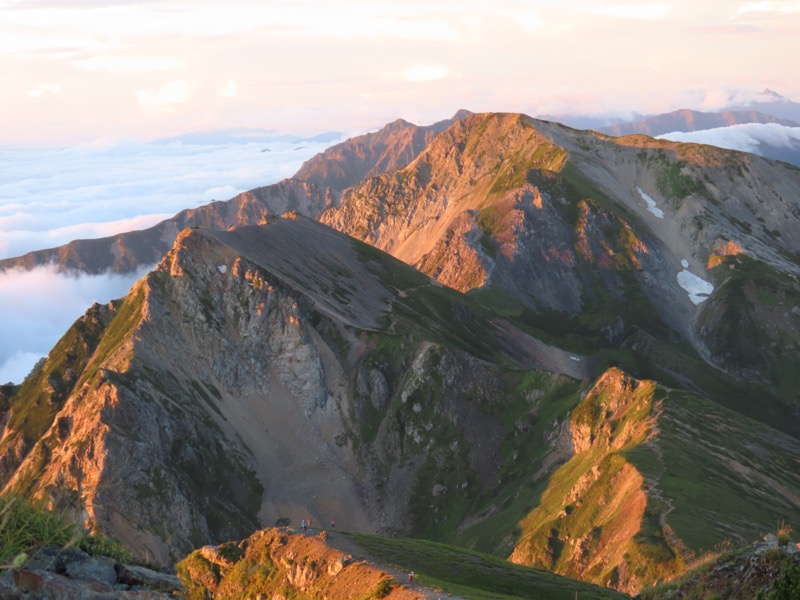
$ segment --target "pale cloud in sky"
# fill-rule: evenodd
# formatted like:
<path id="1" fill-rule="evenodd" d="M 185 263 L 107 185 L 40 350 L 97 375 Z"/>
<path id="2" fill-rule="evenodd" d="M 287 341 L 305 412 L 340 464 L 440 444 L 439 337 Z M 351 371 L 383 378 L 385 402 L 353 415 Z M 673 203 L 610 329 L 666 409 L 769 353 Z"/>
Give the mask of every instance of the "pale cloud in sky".
<path id="1" fill-rule="evenodd" d="M 405 69 L 403 73 L 403 77 L 406 81 L 413 82 L 424 82 L 433 81 L 447 77 L 450 72 L 449 67 L 442 65 L 414 65 Z"/>
<path id="2" fill-rule="evenodd" d="M 220 92 L 220 96 L 231 98 L 237 96 L 238 92 L 238 86 L 237 82 L 233 80 L 229 80 L 225 84 Z"/>
<path id="3" fill-rule="evenodd" d="M 37 85 L 28 92 L 29 97 L 34 98 L 39 98 L 47 94 L 57 94 L 61 91 L 62 87 L 60 85 L 51 83 L 42 83 Z"/>
<path id="4" fill-rule="evenodd" d="M 776 0 L 768 0 L 764 1 L 748 2 L 735 11 L 739 15 L 749 13 L 769 12 L 780 13 L 800 13 L 800 1 L 796 0 L 788 0 L 784 1 Z"/>
<path id="5" fill-rule="evenodd" d="M 617 17 L 627 19 L 642 19 L 646 20 L 659 19 L 667 15 L 671 10 L 671 5 L 667 4 L 612 4 L 614 5 L 596 6 L 589 9 L 591 13 L 607 17 Z"/>
<path id="6" fill-rule="evenodd" d="M 162 108 L 177 104 L 181 104 L 187 102 L 192 90 L 190 85 L 186 82 L 182 80 L 175 80 L 166 83 L 161 87 L 135 91 L 135 94 L 140 104 L 149 107 Z"/>
<path id="7" fill-rule="evenodd" d="M 180 70 L 185 68 L 185 62 L 182 58 L 158 56 L 134 56 L 103 54 L 73 60 L 73 64 L 86 71 L 105 71 L 112 73 L 159 72 Z"/>
<path id="8" fill-rule="evenodd" d="M 620 111 L 666 111 L 681 108 L 679 94 L 702 86 L 759 89 L 771 87 L 790 97 L 800 97 L 800 86 L 791 57 L 798 55 L 798 2 L 668 2 L 517 0 L 410 0 L 372 1 L 186 0 L 77 2 L 44 0 L 0 3 L 0 70 L 4 75 L 0 121 L 0 142 L 58 144 L 107 135 L 149 138 L 214 127 L 266 127 L 307 134 L 329 129 L 364 131 L 399 117 L 418 122 L 434 122 L 462 107 L 484 111 L 519 111 L 537 115 L 566 95 L 581 94 Z M 61 94 L 40 96 L 36 102 L 25 93 L 44 81 L 61 85 Z M 539 99 L 519 93 L 519 89 L 539 91 Z M 747 33 L 746 45 L 736 38 Z"/>

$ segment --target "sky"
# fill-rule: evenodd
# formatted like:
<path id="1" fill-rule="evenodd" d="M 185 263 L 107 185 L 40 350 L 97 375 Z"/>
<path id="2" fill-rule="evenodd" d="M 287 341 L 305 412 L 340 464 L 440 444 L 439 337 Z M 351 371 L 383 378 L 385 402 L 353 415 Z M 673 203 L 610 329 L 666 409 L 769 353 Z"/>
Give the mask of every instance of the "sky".
<path id="1" fill-rule="evenodd" d="M 475 111 L 519 111 L 534 115 L 547 114 L 656 113 L 680 108 L 713 109 L 724 103 L 731 92 L 769 88 L 793 99 L 800 98 L 800 79 L 796 75 L 796 58 L 800 53 L 800 0 L 683 0 L 652 2 L 577 0 L 233 0 L 0 0 L 0 144 L 43 145 L 73 144 L 110 136 L 146 140 L 188 132 L 230 127 L 264 127 L 303 135 L 330 130 L 360 133 L 400 117 L 423 125 L 452 115 L 459 107 Z"/>

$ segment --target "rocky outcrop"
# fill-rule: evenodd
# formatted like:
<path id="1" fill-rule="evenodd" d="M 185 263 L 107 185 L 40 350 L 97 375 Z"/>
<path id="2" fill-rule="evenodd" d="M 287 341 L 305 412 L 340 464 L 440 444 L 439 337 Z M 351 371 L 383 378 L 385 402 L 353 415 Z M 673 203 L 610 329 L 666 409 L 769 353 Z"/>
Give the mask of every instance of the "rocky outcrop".
<path id="1" fill-rule="evenodd" d="M 736 441 L 746 437 L 759 447 L 766 443 L 772 449 L 798 443 L 794 438 L 769 433 L 754 421 L 739 417 L 691 395 L 661 388 L 652 381 L 639 380 L 615 368 L 604 372 L 573 411 L 569 421 L 574 455 L 553 474 L 538 506 L 520 522 L 522 534 L 509 560 L 635 593 L 656 582 L 670 579 L 682 572 L 702 544 L 696 535 L 701 530 L 708 534 L 717 528 L 716 539 L 751 539 L 758 535 L 759 527 L 721 515 L 731 512 L 755 515 L 771 504 L 776 514 L 794 510 L 800 499 L 795 493 L 785 494 L 784 480 L 800 484 L 800 478 L 782 468 L 758 471 L 748 449 Z M 722 534 L 717 519 L 727 520 L 726 534 Z M 714 496 L 717 502 L 713 509 L 702 499 Z M 778 493 L 771 500 L 762 491 L 768 489 Z M 734 508 L 727 499 L 736 497 Z M 769 528 L 766 520 L 760 527 Z"/>
<path id="2" fill-rule="evenodd" d="M 325 531 L 315 535 L 288 528 L 261 530 L 239 543 L 228 543 L 217 547 L 207 546 L 195 551 L 178 564 L 178 572 L 189 593 L 200 597 L 204 594 L 221 599 L 256 598 L 272 598 L 276 599 L 324 597 L 332 600 L 366 597 L 412 600 L 432 597 L 432 591 L 419 587 L 402 585 L 398 580 L 398 574 L 330 546 Z"/>
<path id="3" fill-rule="evenodd" d="M 682 577 L 680 581 L 670 583 L 647 590 L 641 596 L 648 600 L 679 598 L 690 600 L 700 600 L 711 595 L 732 600 L 747 600 L 760 597 L 791 599 L 800 594 L 800 546 L 796 542 L 780 543 L 774 534 L 767 534 L 764 539 L 748 547 L 726 548 L 708 557 Z"/>
<path id="4" fill-rule="evenodd" d="M 7 600 L 32 600 L 44 598 L 63 600 L 165 600 L 183 592 L 183 583 L 174 575 L 160 572 L 138 565 L 123 564 L 107 557 L 92 557 L 82 551 L 73 548 L 45 547 L 34 553 L 23 566 L 5 569 L 0 577 L 0 596 Z"/>

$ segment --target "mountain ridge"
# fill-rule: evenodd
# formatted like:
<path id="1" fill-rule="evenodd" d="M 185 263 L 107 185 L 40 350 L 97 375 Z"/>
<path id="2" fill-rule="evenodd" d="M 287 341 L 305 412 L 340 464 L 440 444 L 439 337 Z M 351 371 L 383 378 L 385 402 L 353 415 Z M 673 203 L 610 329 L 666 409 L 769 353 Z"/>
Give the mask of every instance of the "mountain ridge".
<path id="1" fill-rule="evenodd" d="M 748 539 L 800 511 L 798 361 L 800 322 L 798 169 L 742 153 L 633 135 L 617 138 L 511 113 L 463 114 L 400 169 L 370 177 L 343 190 L 339 201 L 315 184 L 292 179 L 193 215 L 195 226 L 180 230 L 160 263 L 120 300 L 86 311 L 21 387 L 3 393 L 4 427 L 0 445 L 0 486 L 70 512 L 92 529 L 112 533 L 149 560 L 167 563 L 204 544 L 244 538 L 257 528 L 285 519 L 336 520 L 340 527 L 455 543 L 632 593 L 681 571 L 693 552 L 703 552 L 727 537 Z M 399 122 L 384 133 L 408 150 L 413 126 Z M 369 165 L 389 156 L 374 143 Z M 284 216 L 270 213 L 270 197 Z M 303 214 L 319 210 L 320 222 Z"/>

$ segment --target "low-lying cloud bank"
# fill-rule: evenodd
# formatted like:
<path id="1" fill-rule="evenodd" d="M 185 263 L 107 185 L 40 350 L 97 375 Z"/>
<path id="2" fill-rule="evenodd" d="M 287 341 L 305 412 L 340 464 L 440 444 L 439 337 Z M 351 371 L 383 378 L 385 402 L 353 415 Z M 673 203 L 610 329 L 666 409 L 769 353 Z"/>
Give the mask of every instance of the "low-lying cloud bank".
<path id="1" fill-rule="evenodd" d="M 691 132 L 672 132 L 657 137 L 678 142 L 686 142 L 706 144 L 729 149 L 753 153 L 769 158 L 786 161 L 800 166 L 800 127 L 791 127 L 774 123 L 758 124 L 753 123 Z"/>
<path id="2" fill-rule="evenodd" d="M 226 200 L 243 191 L 274 183 L 295 173 L 302 163 L 338 140 L 322 137 L 313 140 L 233 141 L 194 143 L 177 140 L 149 143 L 121 140 L 101 141 L 71 148 L 18 148 L 0 147 L 0 258 L 18 256 L 33 250 L 57 246 L 76 239 L 96 238 L 148 227 L 182 210 L 217 200 Z"/>
<path id="3" fill-rule="evenodd" d="M 57 272 L 51 265 L 29 271 L 15 270 L 0 272 L 0 329 L 3 333 L 0 345 L 0 383 L 12 382 L 20 383 L 39 359 L 47 354 L 75 320 L 83 314 L 95 302 L 104 303 L 125 295 L 133 283 L 145 274 L 151 267 L 144 268 L 135 273 L 126 275 L 111 274 L 94 276 L 86 275 L 72 276 Z"/>
<path id="4" fill-rule="evenodd" d="M 304 161 L 340 140 L 334 134 L 303 140 L 286 136 L 271 138 L 240 130 L 146 143 L 124 140 L 106 140 L 69 148 L 22 148 L 0 147 L 0 258 L 19 256 L 29 251 L 58 246 L 73 240 L 102 237 L 148 227 L 187 208 L 191 208 L 215 200 L 225 200 L 254 187 L 269 185 L 294 174 Z M 38 360 L 47 354 L 68 328 L 94 302 L 105 303 L 126 294 L 132 284 L 149 269 L 128 275 L 72 276 L 58 273 L 50 266 L 33 270 L 0 272 L 0 382 L 21 382 Z"/>

